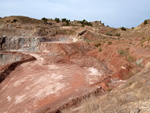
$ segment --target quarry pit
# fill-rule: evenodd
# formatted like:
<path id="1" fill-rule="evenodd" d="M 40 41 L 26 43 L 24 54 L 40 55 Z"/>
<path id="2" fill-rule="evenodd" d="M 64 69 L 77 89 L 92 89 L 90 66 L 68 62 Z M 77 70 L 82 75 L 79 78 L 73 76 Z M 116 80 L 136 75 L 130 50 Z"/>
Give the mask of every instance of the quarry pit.
<path id="1" fill-rule="evenodd" d="M 79 42 L 77 43 L 73 41 L 63 42 L 65 41 L 51 41 L 43 42 L 37 41 L 38 43 L 33 44 L 32 40 L 38 40 L 36 39 L 30 39 L 27 41 L 21 42 L 23 41 L 17 41 L 21 39 L 17 39 L 14 41 L 8 41 L 9 45 L 8 50 L 4 48 L 2 52 L 0 53 L 1 65 L 2 68 L 5 68 L 5 71 L 12 67 L 8 66 L 20 61 L 18 65 L 14 67 L 15 69 L 9 72 L 9 76 L 4 79 L 0 85 L 0 97 L 2 98 L 0 102 L 0 107 L 1 105 L 0 111 L 5 112 L 39 112 L 44 111 L 48 106 L 52 107 L 48 110 L 52 112 L 64 104 L 70 101 L 75 98 L 86 95 L 94 91 L 99 87 L 98 83 L 108 76 L 110 73 L 104 64 L 103 64 L 93 57 L 88 56 L 79 51 L 75 48 L 76 44 L 80 45 L 81 47 L 86 46 Z M 34 58 L 33 61 L 20 62 L 23 60 L 26 55 Z M 12 44 L 17 43 L 17 46 L 11 48 L 11 42 Z M 25 42 L 27 46 L 22 46 L 20 44 L 25 45 Z"/>
<path id="2" fill-rule="evenodd" d="M 91 24 L 94 26 L 83 26 L 79 24 L 70 23 L 70 26 L 63 26 L 64 22 L 57 23 L 51 20 L 48 20 L 53 23 L 45 23 L 41 20 L 32 19 L 27 17 L 7 17 L 1 19 L 0 24 L 0 99 L 0 112 L 5 113 L 58 113 L 67 108 L 74 106 L 80 107 L 81 101 L 93 95 L 100 97 L 110 93 L 121 84 L 126 83 L 128 79 L 133 77 L 137 73 L 141 72 L 150 59 L 150 54 L 149 50 L 150 46 L 148 42 L 150 38 L 140 38 L 144 36 L 139 33 L 139 28 L 123 31 L 121 29 L 117 29 L 104 26 L 102 23 L 94 22 Z M 146 31 L 144 35 L 146 37 L 149 31 Z M 122 36 L 115 36 L 118 32 Z M 110 36 L 109 32 L 114 34 Z M 17 18 L 17 21 L 12 21 Z M 78 111 L 76 109 L 73 113 Z"/>

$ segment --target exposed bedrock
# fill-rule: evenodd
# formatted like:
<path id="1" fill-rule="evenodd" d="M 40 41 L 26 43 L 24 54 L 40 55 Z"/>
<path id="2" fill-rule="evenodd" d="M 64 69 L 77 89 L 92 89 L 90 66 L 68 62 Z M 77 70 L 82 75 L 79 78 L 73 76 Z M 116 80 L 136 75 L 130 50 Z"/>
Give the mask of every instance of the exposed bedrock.
<path id="1" fill-rule="evenodd" d="M 18 55 L 18 54 L 4 53 L 0 53 L 0 66 L 11 63 L 18 61 L 20 61 L 22 57 L 23 56 Z"/>
<path id="2" fill-rule="evenodd" d="M 38 43 L 39 43 L 41 39 L 39 38 L 5 38 L 5 40 L 0 44 L 2 45 L 1 48 L 3 50 L 16 50 L 25 51 L 29 51 L 34 52 L 38 50 Z"/>
<path id="3" fill-rule="evenodd" d="M 6 77 L 14 70 L 15 70 L 16 67 L 23 63 L 35 60 L 37 59 L 32 56 L 28 55 L 26 55 L 21 53 L 11 52 L 0 52 L 0 83 L 4 80 L 5 80 Z"/>
<path id="4" fill-rule="evenodd" d="M 0 37 L 0 50 L 7 51 L 5 50 L 10 51 L 16 50 L 19 51 L 37 52 L 47 52 L 51 51 L 54 52 L 58 52 L 63 48 L 67 51 L 69 50 L 70 52 L 70 48 L 73 50 L 75 46 L 75 49 L 77 49 L 76 45 L 77 46 L 81 47 L 79 48 L 86 50 L 82 47 L 86 46 L 83 44 L 74 44 L 74 37 L 68 37 L 62 36 L 64 37 L 57 37 L 53 38 L 55 37 L 48 38 L 44 37 L 38 38 L 39 37 L 35 38 L 19 38 L 13 37 L 15 38 Z M 86 47 L 88 47 L 87 44 Z M 83 46 L 80 46 L 81 45 Z"/>

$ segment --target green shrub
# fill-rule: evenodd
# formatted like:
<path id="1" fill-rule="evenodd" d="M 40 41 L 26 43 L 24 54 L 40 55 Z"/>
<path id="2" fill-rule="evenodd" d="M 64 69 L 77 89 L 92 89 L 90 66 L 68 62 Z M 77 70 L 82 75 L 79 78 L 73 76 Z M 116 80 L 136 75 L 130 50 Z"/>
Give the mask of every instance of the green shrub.
<path id="1" fill-rule="evenodd" d="M 58 24 L 60 21 L 60 19 L 59 18 L 55 18 L 55 20 Z"/>
<path id="2" fill-rule="evenodd" d="M 89 22 L 85 25 L 92 26 L 92 24 L 93 23 Z"/>
<path id="3" fill-rule="evenodd" d="M 120 33 L 117 33 L 114 35 L 119 37 L 120 35 Z"/>
<path id="4" fill-rule="evenodd" d="M 135 73 L 134 74 L 131 70 L 129 73 L 124 73 L 123 79 L 127 80 L 128 79 L 134 75 Z"/>
<path id="5" fill-rule="evenodd" d="M 132 29 L 136 28 L 134 27 L 130 28 Z"/>
<path id="6" fill-rule="evenodd" d="M 69 26 L 70 24 L 70 20 L 66 20 L 66 26 Z"/>
<path id="7" fill-rule="evenodd" d="M 99 43 L 94 45 L 96 46 L 94 47 L 98 47 L 102 44 Z"/>
<path id="8" fill-rule="evenodd" d="M 85 25 L 90 26 L 92 26 L 92 23 L 87 21 L 84 19 L 83 21 L 79 21 L 82 25 L 83 28 Z"/>
<path id="9" fill-rule="evenodd" d="M 110 33 L 106 33 L 106 35 L 111 36 L 113 35 Z"/>
<path id="10" fill-rule="evenodd" d="M 63 17 L 62 22 L 66 22 L 66 26 L 69 26 L 70 24 L 70 20 L 67 20 L 65 17 L 64 19 Z"/>
<path id="11" fill-rule="evenodd" d="M 108 87 L 107 91 L 111 91 L 113 89 L 109 88 Z"/>
<path id="12" fill-rule="evenodd" d="M 109 45 L 113 43 L 112 42 L 108 42 Z"/>
<path id="13" fill-rule="evenodd" d="M 62 22 L 66 22 L 66 20 L 68 19 L 64 18 L 63 17 Z"/>
<path id="14" fill-rule="evenodd" d="M 126 31 L 126 28 L 125 27 L 121 27 L 121 30 Z"/>
<path id="15" fill-rule="evenodd" d="M 144 22 L 144 25 L 148 24 L 148 21 L 146 19 Z"/>
<path id="16" fill-rule="evenodd" d="M 12 23 L 18 22 L 17 21 L 17 19 L 13 19 Z"/>
<path id="17" fill-rule="evenodd" d="M 44 23 L 47 23 L 48 19 L 44 17 L 40 20 L 44 21 Z"/>
<path id="18" fill-rule="evenodd" d="M 66 26 L 69 26 L 70 24 L 71 23 L 66 23 Z"/>
<path id="19" fill-rule="evenodd" d="M 124 50 L 122 49 L 117 52 L 123 56 L 125 56 L 129 55 L 129 51 L 128 50 Z"/>
<path id="20" fill-rule="evenodd" d="M 103 51 L 101 50 L 103 49 L 99 48 L 99 52 Z"/>
<path id="21" fill-rule="evenodd" d="M 127 61 L 131 62 L 135 62 L 136 60 L 136 58 L 132 56 L 129 56 L 127 59 Z"/>

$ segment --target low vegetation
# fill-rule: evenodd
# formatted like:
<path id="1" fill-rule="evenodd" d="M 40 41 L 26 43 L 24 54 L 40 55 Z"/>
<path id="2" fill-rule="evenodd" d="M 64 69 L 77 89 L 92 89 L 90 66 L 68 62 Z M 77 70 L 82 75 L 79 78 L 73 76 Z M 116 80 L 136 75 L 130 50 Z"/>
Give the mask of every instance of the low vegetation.
<path id="1" fill-rule="evenodd" d="M 129 51 L 127 50 L 122 49 L 117 52 L 123 56 L 128 56 L 129 55 Z"/>
<path id="2" fill-rule="evenodd" d="M 114 35 L 119 37 L 120 35 L 120 33 L 117 33 Z"/>
<path id="3" fill-rule="evenodd" d="M 113 89 L 109 88 L 108 87 L 107 91 L 111 91 Z"/>
<path id="4" fill-rule="evenodd" d="M 123 78 L 124 79 L 126 80 L 133 76 L 135 73 L 134 74 L 131 70 L 130 72 L 125 74 Z"/>
<path id="5" fill-rule="evenodd" d="M 82 25 L 83 28 L 85 25 L 90 26 L 92 26 L 92 23 L 87 21 L 84 19 L 83 21 L 79 21 Z"/>
<path id="6" fill-rule="evenodd" d="M 110 36 L 114 36 L 110 33 L 106 33 L 106 35 Z"/>
<path id="7" fill-rule="evenodd" d="M 62 21 L 63 22 L 67 23 L 66 24 L 66 26 L 69 26 L 70 24 L 70 20 L 69 20 L 65 18 L 63 18 Z"/>
<path id="8" fill-rule="evenodd" d="M 17 19 L 13 19 L 12 23 L 14 23 L 18 21 Z"/>
<path id="9" fill-rule="evenodd" d="M 127 59 L 127 61 L 131 62 L 131 63 L 136 61 L 136 58 L 132 56 L 128 56 Z"/>
<path id="10" fill-rule="evenodd" d="M 109 45 L 113 43 L 112 42 L 108 42 Z"/>
<path id="11" fill-rule="evenodd" d="M 148 37 L 142 37 L 142 39 L 140 41 L 141 46 L 143 46 L 144 43 L 148 41 L 149 43 L 150 39 L 150 36 L 146 36 Z"/>
<path id="12" fill-rule="evenodd" d="M 148 21 L 146 19 L 144 22 L 144 25 L 148 24 Z"/>
<path id="13" fill-rule="evenodd" d="M 103 26 L 106 26 L 104 25 L 106 24 L 102 23 Z"/>
<path id="14" fill-rule="evenodd" d="M 103 49 L 99 48 L 99 52 L 103 51 L 101 50 Z"/>
<path id="15" fill-rule="evenodd" d="M 136 28 L 134 27 L 130 28 L 132 29 Z"/>
<path id="16" fill-rule="evenodd" d="M 55 18 L 55 20 L 58 24 L 60 21 L 60 19 L 59 18 Z"/>
<path id="17" fill-rule="evenodd" d="M 89 97 L 88 99 L 86 99 L 80 103 L 83 105 L 82 108 L 77 111 L 74 112 L 76 113 L 102 113 L 101 108 L 99 104 L 99 103 L 98 99 L 94 96 Z M 70 109 L 66 110 L 65 110 L 61 113 L 73 113 L 73 111 Z"/>
<path id="18" fill-rule="evenodd" d="M 102 44 L 98 43 L 94 45 L 96 46 L 94 47 L 98 47 Z"/>
<path id="19" fill-rule="evenodd" d="M 126 31 L 126 28 L 125 27 L 121 27 L 121 30 Z"/>
<path id="20" fill-rule="evenodd" d="M 140 68 L 143 68 L 145 66 L 141 63 L 137 63 L 136 61 L 135 65 Z"/>
<path id="21" fill-rule="evenodd" d="M 44 17 L 40 20 L 44 21 L 44 23 L 47 23 L 48 19 Z"/>

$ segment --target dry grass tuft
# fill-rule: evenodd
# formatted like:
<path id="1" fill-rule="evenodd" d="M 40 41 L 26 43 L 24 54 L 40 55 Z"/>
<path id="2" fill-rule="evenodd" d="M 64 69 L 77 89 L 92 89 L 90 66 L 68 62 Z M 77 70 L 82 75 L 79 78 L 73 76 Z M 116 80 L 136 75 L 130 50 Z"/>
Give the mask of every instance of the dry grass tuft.
<path id="1" fill-rule="evenodd" d="M 83 105 L 79 107 L 79 109 L 74 110 L 76 109 L 71 109 L 65 110 L 61 113 L 103 113 L 101 107 L 100 109 L 100 104 L 98 100 L 99 99 L 94 96 L 91 96 L 91 97 L 85 100 L 80 104 Z"/>

